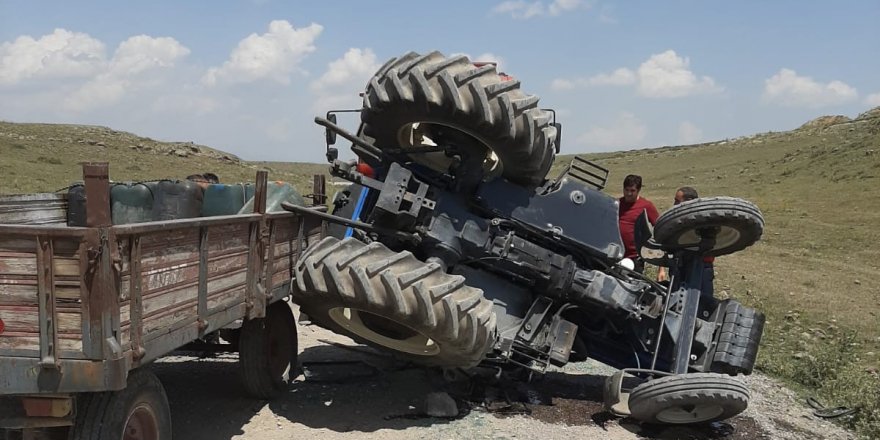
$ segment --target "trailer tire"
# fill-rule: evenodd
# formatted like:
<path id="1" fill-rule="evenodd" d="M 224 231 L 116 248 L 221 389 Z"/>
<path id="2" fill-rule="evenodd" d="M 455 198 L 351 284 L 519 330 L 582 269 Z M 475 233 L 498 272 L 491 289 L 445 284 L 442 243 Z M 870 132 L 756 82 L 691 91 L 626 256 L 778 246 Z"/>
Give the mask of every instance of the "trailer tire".
<path id="1" fill-rule="evenodd" d="M 719 256 L 733 253 L 752 245 L 760 239 L 763 233 L 764 221 L 761 211 L 752 203 L 741 199 L 729 197 L 714 197 L 691 200 L 675 206 L 657 219 L 653 232 L 655 241 L 665 247 L 674 248 L 696 247 L 700 242 L 701 229 L 710 228 L 716 230 L 717 236 L 714 247 L 704 253 L 708 256 Z"/>
<path id="2" fill-rule="evenodd" d="M 494 154 L 497 160 L 491 170 L 485 169 L 484 180 L 500 175 L 512 182 L 528 186 L 540 185 L 553 163 L 557 147 L 557 130 L 551 113 L 538 107 L 539 97 L 522 93 L 518 80 L 498 74 L 494 65 L 488 64 L 477 67 L 465 56 L 446 57 L 438 51 L 423 55 L 411 52 L 389 61 L 377 71 L 368 84 L 364 95 L 362 113 L 362 135 L 374 141 L 375 146 L 384 150 L 425 145 L 414 142 L 411 129 L 414 123 L 424 124 L 430 128 L 443 126 L 466 134 Z M 444 171 L 453 160 L 443 152 L 421 153 L 409 155 L 413 161 L 422 163 L 438 171 Z M 478 153 L 490 159 L 487 150 Z"/>
<path id="3" fill-rule="evenodd" d="M 496 318 L 491 302 L 484 298 L 481 290 L 466 285 L 463 276 L 446 274 L 437 264 L 420 262 L 409 252 L 394 252 L 378 242 L 367 244 L 352 238 L 341 240 L 329 236 L 305 251 L 295 267 L 296 285 L 292 292 L 293 299 L 314 323 L 360 342 L 390 351 L 399 357 L 422 365 L 452 368 L 468 368 L 480 363 L 495 341 Z"/>
<path id="4" fill-rule="evenodd" d="M 279 301 L 268 306 L 265 318 L 248 319 L 242 324 L 239 340 L 239 365 L 244 387 L 248 394 L 259 399 L 271 399 L 279 396 L 288 389 L 289 383 L 294 379 L 297 366 L 297 342 L 296 323 L 290 308 L 285 301 Z"/>
<path id="5" fill-rule="evenodd" d="M 646 382 L 634 388 L 629 397 L 629 406 L 632 418 L 647 423 L 670 424 L 684 424 L 701 423 L 728 419 L 742 412 L 747 408 L 750 395 L 748 389 L 743 383 L 725 375 L 710 373 L 690 373 L 664 377 Z"/>
<path id="6" fill-rule="evenodd" d="M 74 426 L 70 428 L 68 439 L 73 440 L 117 440 L 121 439 L 156 440 L 170 440 L 172 435 L 170 407 L 162 384 L 151 370 L 140 368 L 129 372 L 126 388 L 118 391 L 80 394 L 76 403 L 76 418 Z"/>

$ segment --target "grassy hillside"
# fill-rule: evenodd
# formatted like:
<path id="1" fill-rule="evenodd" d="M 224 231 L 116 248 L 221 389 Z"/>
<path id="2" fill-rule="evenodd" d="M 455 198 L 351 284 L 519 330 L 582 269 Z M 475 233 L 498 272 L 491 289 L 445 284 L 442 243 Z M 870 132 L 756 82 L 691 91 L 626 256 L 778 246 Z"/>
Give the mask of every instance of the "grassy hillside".
<path id="1" fill-rule="evenodd" d="M 644 177 L 643 195 L 655 202 L 661 212 L 670 207 L 675 190 L 684 185 L 696 187 L 701 196 L 726 195 L 747 198 L 760 206 L 767 224 L 763 241 L 740 253 L 719 258 L 716 264 L 716 290 L 719 296 L 731 296 L 762 309 L 769 315 L 758 367 L 820 394 L 829 404 L 862 407 L 852 422 L 868 438 L 880 438 L 880 355 L 880 227 L 880 160 L 880 107 L 851 120 L 843 117 L 823 117 L 792 131 L 763 134 L 704 144 L 586 156 L 612 170 L 607 191 L 619 197 L 624 176 L 630 172 Z M 559 169 L 565 161 L 563 156 L 555 166 Z"/>
<path id="2" fill-rule="evenodd" d="M 244 161 L 233 155 L 189 142 L 161 142 L 127 133 L 96 126 L 49 124 L 24 124 L 0 122 L 0 194 L 52 191 L 68 186 L 72 181 L 82 180 L 81 169 L 77 164 L 84 161 L 108 161 L 110 165 L 110 178 L 117 181 L 160 179 L 183 179 L 189 174 L 212 172 L 219 175 L 222 183 L 253 181 L 257 170 L 268 170 L 270 180 L 292 181 L 305 195 L 312 192 L 312 175 L 327 172 L 328 165 L 317 164 Z"/>
<path id="3" fill-rule="evenodd" d="M 860 406 L 860 412 L 849 422 L 867 437 L 880 438 L 880 355 L 880 259 L 880 179 L 880 107 L 851 120 L 845 117 L 822 117 L 791 131 L 762 134 L 697 145 L 586 155 L 611 170 L 608 193 L 618 196 L 624 175 L 631 173 L 643 175 L 645 184 L 642 194 L 655 202 L 661 212 L 671 207 L 674 190 L 683 185 L 696 187 L 702 196 L 725 195 L 746 198 L 758 204 L 766 218 L 766 231 L 762 241 L 745 251 L 717 259 L 716 294 L 735 297 L 764 311 L 769 315 L 758 367 L 822 397 L 828 405 Z M 213 171 L 225 182 L 252 181 L 257 169 L 269 169 L 270 179 L 292 181 L 305 193 L 311 192 L 311 175 L 328 170 L 324 164 L 252 163 L 207 147 L 188 143 L 164 143 L 101 127 L 0 123 L 0 193 L 51 191 L 81 178 L 77 161 L 104 160 L 111 162 L 111 178 L 118 180 L 182 178 L 191 173 Z M 570 159 L 562 155 L 557 162 L 556 172 Z"/>

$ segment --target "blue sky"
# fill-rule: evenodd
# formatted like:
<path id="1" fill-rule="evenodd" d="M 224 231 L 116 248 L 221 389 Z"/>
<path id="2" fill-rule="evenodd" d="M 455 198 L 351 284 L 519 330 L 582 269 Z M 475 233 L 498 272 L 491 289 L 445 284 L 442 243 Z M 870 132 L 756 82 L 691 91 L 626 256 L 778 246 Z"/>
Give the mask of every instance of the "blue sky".
<path id="1" fill-rule="evenodd" d="M 500 69 L 522 80 L 524 91 L 541 96 L 543 106 L 556 109 L 564 126 L 563 152 L 608 151 L 710 141 L 760 132 L 788 130 L 822 114 L 842 114 L 852 117 L 880 103 L 880 1 L 836 2 L 800 1 L 719 1 L 617 2 L 567 0 L 457 1 L 191 1 L 187 2 L 35 1 L 0 0 L 0 121 L 99 124 L 162 140 L 191 141 L 219 148 L 251 160 L 322 161 L 322 132 L 311 119 L 331 107 L 358 108 L 358 94 L 381 63 L 408 51 L 465 54 L 482 61 L 498 61 Z"/>

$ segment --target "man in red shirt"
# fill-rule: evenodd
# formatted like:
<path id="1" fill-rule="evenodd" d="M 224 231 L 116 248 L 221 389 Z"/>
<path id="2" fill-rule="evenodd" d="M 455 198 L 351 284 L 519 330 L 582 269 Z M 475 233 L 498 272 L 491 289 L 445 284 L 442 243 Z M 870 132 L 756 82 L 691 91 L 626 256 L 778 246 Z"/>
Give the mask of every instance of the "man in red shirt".
<path id="1" fill-rule="evenodd" d="M 634 229 L 636 220 L 643 212 L 647 212 L 649 222 L 653 225 L 659 216 L 659 214 L 654 204 L 647 199 L 639 196 L 640 191 L 642 187 L 642 180 L 641 176 L 635 175 L 629 175 L 625 177 L 623 184 L 623 196 L 619 200 L 619 227 L 622 239 L 625 249 L 625 253 L 624 257 L 632 259 L 635 263 L 635 270 L 641 273 L 644 271 L 644 262 L 638 257 L 635 245 Z"/>

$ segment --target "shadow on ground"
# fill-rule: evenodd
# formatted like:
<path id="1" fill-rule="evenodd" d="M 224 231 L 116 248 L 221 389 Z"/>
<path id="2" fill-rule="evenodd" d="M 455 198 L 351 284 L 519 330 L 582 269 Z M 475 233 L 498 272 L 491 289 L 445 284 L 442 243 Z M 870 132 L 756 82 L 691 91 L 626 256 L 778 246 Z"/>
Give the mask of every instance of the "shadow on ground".
<path id="1" fill-rule="evenodd" d="M 313 428 L 323 428 L 339 432 L 371 432 L 380 429 L 401 429 L 447 423 L 446 419 L 420 417 L 426 394 L 436 390 L 441 380 L 426 370 L 396 363 L 391 359 L 364 347 L 352 347 L 359 352 L 328 345 L 306 348 L 300 355 L 300 361 L 311 374 L 301 375 L 285 395 L 270 402 L 247 397 L 241 384 L 236 355 L 220 355 L 213 357 L 174 356 L 163 359 L 152 367 L 164 384 L 171 406 L 174 438 L 200 438 L 227 439 L 243 433 L 242 427 L 267 406 L 280 422 L 284 419 Z"/>
<path id="2" fill-rule="evenodd" d="M 692 439 L 703 438 L 737 440 L 759 438 L 767 434 L 750 418 L 738 417 L 724 423 L 689 427 L 643 426 L 627 419 L 619 421 L 602 409 L 603 375 L 552 372 L 528 383 L 520 381 L 446 383 L 436 372 L 400 363 L 381 353 L 366 347 L 335 344 L 307 347 L 300 355 L 303 373 L 284 396 L 271 402 L 247 398 L 240 381 L 236 355 L 223 355 L 211 358 L 170 357 L 152 366 L 165 386 L 171 404 L 174 438 L 200 438 L 227 439 L 243 433 L 243 427 L 267 407 L 274 414 L 276 426 L 263 426 L 259 429 L 276 429 L 290 423 L 339 432 L 373 432 L 380 429 L 403 430 L 412 427 L 427 427 L 448 423 L 456 418 L 424 417 L 425 397 L 431 392 L 446 391 L 458 402 L 460 419 L 472 411 L 488 413 L 500 418 L 521 415 L 549 423 L 573 426 L 618 424 L 641 438 L 664 439 Z"/>

